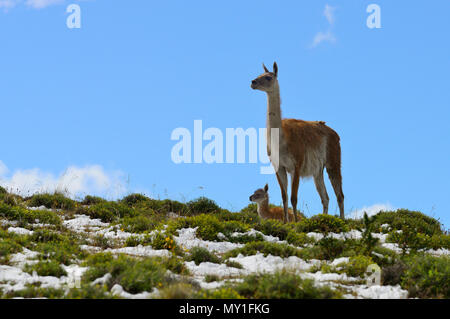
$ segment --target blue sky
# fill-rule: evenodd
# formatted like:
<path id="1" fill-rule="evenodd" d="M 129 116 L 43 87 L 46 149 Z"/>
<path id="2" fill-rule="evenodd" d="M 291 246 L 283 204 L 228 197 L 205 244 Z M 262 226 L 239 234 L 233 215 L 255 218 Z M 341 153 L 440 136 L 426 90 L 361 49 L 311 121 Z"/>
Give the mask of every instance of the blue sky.
<path id="1" fill-rule="evenodd" d="M 279 205 L 281 200 L 275 175 L 259 175 L 261 164 L 174 164 L 171 159 L 171 149 L 177 143 L 169 138 L 177 126 L 193 130 L 193 120 L 203 120 L 203 128 L 261 128 L 265 126 L 266 96 L 250 89 L 250 81 L 262 72 L 261 62 L 271 66 L 274 60 L 278 63 L 284 117 L 325 121 L 341 135 L 343 184 L 347 215 L 362 208 L 387 207 L 418 210 L 440 219 L 446 226 L 450 225 L 450 202 L 448 198 L 450 132 L 448 125 L 450 114 L 450 81 L 449 0 L 440 0 L 424 3 L 405 1 L 232 1 L 116 1 L 0 0 L 0 107 L 1 113 L 0 184 L 33 191 L 40 187 L 50 190 L 60 185 L 78 194 L 93 193 L 112 197 L 135 191 L 162 198 L 168 197 L 184 201 L 200 196 L 210 197 L 227 209 L 238 210 L 248 204 L 248 198 L 255 189 L 269 182 L 271 201 Z M 300 184 L 299 205 L 308 216 L 321 212 L 321 203 L 312 181 L 308 180 Z M 68 29 L 66 7 L 73 2 L 81 6 L 81 29 Z M 366 7 L 373 2 L 381 7 L 381 29 L 368 29 Z M 338 213 L 334 192 L 327 180 L 331 214 Z"/>

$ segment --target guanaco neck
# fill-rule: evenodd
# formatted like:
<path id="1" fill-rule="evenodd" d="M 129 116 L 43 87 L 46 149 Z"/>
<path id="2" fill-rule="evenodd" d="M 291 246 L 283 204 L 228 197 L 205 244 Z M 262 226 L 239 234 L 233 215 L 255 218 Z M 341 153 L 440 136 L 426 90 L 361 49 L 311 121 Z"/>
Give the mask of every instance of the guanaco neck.
<path id="1" fill-rule="evenodd" d="M 267 112 L 267 128 L 279 128 L 281 129 L 282 120 L 281 119 L 281 102 L 280 91 L 278 83 L 276 83 L 273 90 L 269 92 L 267 92 L 268 101 Z"/>
<path id="2" fill-rule="evenodd" d="M 270 217 L 269 199 L 268 198 L 261 202 L 258 202 L 257 205 L 257 210 L 259 217 L 264 219 Z"/>
<path id="3" fill-rule="evenodd" d="M 280 90 L 279 87 L 278 82 L 276 82 L 272 91 L 267 92 L 268 103 L 267 104 L 266 136 L 267 146 L 268 155 L 271 156 L 272 152 L 271 147 L 277 147 L 280 152 L 283 152 L 285 148 L 285 144 L 282 129 L 281 104 Z M 278 129 L 278 141 L 273 141 L 275 143 L 272 143 L 272 131 L 270 131 L 274 128 Z"/>

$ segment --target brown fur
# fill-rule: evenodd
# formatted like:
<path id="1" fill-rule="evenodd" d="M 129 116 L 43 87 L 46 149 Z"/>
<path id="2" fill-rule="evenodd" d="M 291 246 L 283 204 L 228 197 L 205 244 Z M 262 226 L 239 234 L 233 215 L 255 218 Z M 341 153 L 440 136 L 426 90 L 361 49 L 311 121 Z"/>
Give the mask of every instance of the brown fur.
<path id="1" fill-rule="evenodd" d="M 270 207 L 269 210 L 268 215 L 270 215 L 270 218 L 273 219 L 277 220 L 284 221 L 284 209 L 281 207 Z M 289 220 L 292 222 L 294 221 L 294 217 L 292 209 L 289 209 L 288 212 L 289 216 Z"/>
<path id="2" fill-rule="evenodd" d="M 302 170 L 304 155 L 311 149 L 315 149 L 319 148 L 325 137 L 327 141 L 327 159 L 326 166 L 328 171 L 331 169 L 340 172 L 341 166 L 340 141 L 340 137 L 333 129 L 329 127 L 322 121 L 308 121 L 293 119 L 282 119 L 282 128 L 284 136 L 287 142 L 289 152 L 291 153 L 296 160 L 298 168 Z"/>

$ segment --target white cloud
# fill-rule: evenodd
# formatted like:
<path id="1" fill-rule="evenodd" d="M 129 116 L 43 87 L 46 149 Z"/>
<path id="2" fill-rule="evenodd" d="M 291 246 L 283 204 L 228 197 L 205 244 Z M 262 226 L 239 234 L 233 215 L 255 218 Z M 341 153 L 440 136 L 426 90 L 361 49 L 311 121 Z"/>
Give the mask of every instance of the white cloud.
<path id="1" fill-rule="evenodd" d="M 323 13 L 330 25 L 333 25 L 335 21 L 334 12 L 336 8 L 331 6 L 327 4 L 325 6 L 324 13 Z"/>
<path id="2" fill-rule="evenodd" d="M 27 6 L 37 9 L 41 9 L 51 5 L 60 4 L 64 2 L 64 0 L 27 0 L 26 3 Z"/>
<path id="3" fill-rule="evenodd" d="M 37 193 L 48 192 L 52 193 L 56 191 L 65 193 L 72 197 L 89 195 L 97 195 L 109 198 L 116 198 L 125 194 L 127 189 L 124 175 L 121 171 L 106 172 L 101 165 L 92 165 L 83 167 L 71 166 L 67 168 L 64 172 L 57 176 L 51 173 L 43 171 L 37 168 L 33 169 L 15 171 L 11 174 L 8 174 L 8 169 L 0 160 L 0 185 L 6 188 L 11 192 L 23 195 L 29 195 Z"/>
<path id="4" fill-rule="evenodd" d="M 336 39 L 334 35 L 331 30 L 335 22 L 335 17 L 334 12 L 337 8 L 326 4 L 323 13 L 327 20 L 330 25 L 330 26 L 327 32 L 323 32 L 321 31 L 317 33 L 316 34 L 311 45 L 311 49 L 317 46 L 321 43 L 324 42 L 335 43 Z"/>
<path id="5" fill-rule="evenodd" d="M 13 8 L 22 1 L 20 0 L 0 0 L 0 8 L 2 8 L 6 11 Z"/>
<path id="6" fill-rule="evenodd" d="M 61 4 L 65 2 L 65 0 L 0 0 L 0 9 L 4 8 L 5 13 L 6 12 L 20 4 L 24 3 L 27 6 L 34 9 L 42 9 L 47 7 L 53 5 Z"/>
<path id="7" fill-rule="evenodd" d="M 323 42 L 327 42 L 334 43 L 336 42 L 336 40 L 332 32 L 330 31 L 325 32 L 327 33 L 319 32 L 315 35 L 315 36 L 313 40 L 312 47 L 316 47 L 318 45 Z"/>
<path id="8" fill-rule="evenodd" d="M 371 216 L 376 214 L 380 212 L 381 211 L 388 211 L 396 209 L 389 204 L 390 203 L 383 204 L 379 203 L 381 204 L 375 204 L 371 206 L 361 208 L 351 213 L 351 218 L 353 218 L 358 219 L 363 217 L 364 216 L 364 212 L 366 212 L 368 216 Z"/>

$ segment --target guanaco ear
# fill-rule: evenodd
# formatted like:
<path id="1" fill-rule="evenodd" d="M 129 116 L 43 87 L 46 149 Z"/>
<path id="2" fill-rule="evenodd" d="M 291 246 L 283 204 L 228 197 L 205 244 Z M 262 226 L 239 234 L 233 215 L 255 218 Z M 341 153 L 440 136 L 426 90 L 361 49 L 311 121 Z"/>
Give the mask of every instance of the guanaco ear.
<path id="1" fill-rule="evenodd" d="M 277 77 L 278 73 L 278 67 L 276 62 L 274 62 L 273 67 L 273 72 L 276 77 Z"/>
<path id="2" fill-rule="evenodd" d="M 269 188 L 267 183 L 264 188 L 264 190 L 267 194 Z"/>
<path id="3" fill-rule="evenodd" d="M 263 62 L 262 66 L 263 64 L 263 68 L 266 73 L 269 73 L 269 71 L 265 65 L 264 64 Z"/>

